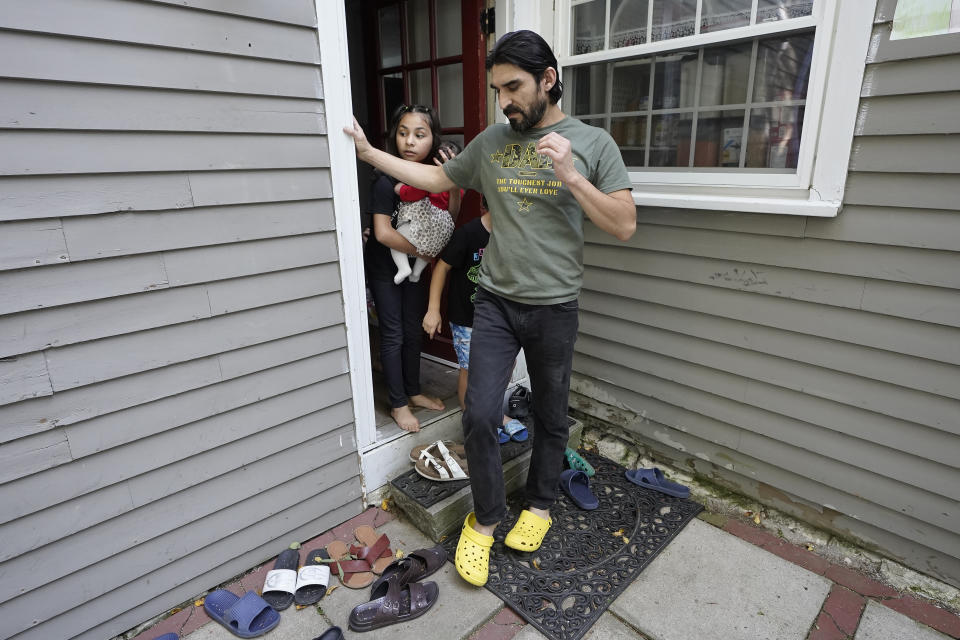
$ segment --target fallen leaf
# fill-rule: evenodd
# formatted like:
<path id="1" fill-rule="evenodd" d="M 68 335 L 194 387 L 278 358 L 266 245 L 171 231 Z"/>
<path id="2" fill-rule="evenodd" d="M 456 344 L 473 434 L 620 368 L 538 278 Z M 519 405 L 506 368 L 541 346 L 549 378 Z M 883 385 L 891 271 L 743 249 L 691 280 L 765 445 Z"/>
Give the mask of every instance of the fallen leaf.
<path id="1" fill-rule="evenodd" d="M 339 588 L 339 585 L 335 585 L 333 586 L 328 588 L 325 595 L 328 595 L 334 591 Z"/>
<path id="2" fill-rule="evenodd" d="M 179 612 L 183 609 L 179 607 L 173 608 L 170 612 L 171 615 Z"/>
<path id="3" fill-rule="evenodd" d="M 295 608 L 297 611 L 301 610 L 305 608 L 310 605 L 303 605 L 295 604 Z"/>
<path id="4" fill-rule="evenodd" d="M 541 567 L 540 566 L 539 559 L 535 558 L 532 560 L 532 564 L 536 569 L 540 570 Z"/>
<path id="5" fill-rule="evenodd" d="M 295 550 L 299 550 L 301 548 L 301 544 L 300 543 L 295 541 L 296 542 L 292 542 L 289 546 L 289 549 Z"/>
<path id="6" fill-rule="evenodd" d="M 623 535 L 622 539 L 625 544 L 627 544 L 631 541 L 630 540 L 628 537 L 624 536 Z"/>
<path id="7" fill-rule="evenodd" d="M 389 504 L 389 499 L 383 499 L 380 506 L 381 510 L 385 511 L 389 511 L 390 503 Z"/>
<path id="8" fill-rule="evenodd" d="M 398 549 L 397 549 L 394 556 L 395 558 L 399 559 L 403 558 L 405 554 L 402 550 Z"/>
<path id="9" fill-rule="evenodd" d="M 623 528 L 619 529 L 611 534 L 615 537 L 622 537 L 625 533 Z"/>
<path id="10" fill-rule="evenodd" d="M 809 551 L 813 551 L 814 550 L 814 546 L 810 544 L 806 544 L 808 545 L 805 545 L 807 550 Z"/>
<path id="11" fill-rule="evenodd" d="M 760 517 L 759 515 L 755 515 L 753 519 L 754 523 L 758 525 L 761 523 Z"/>
<path id="12" fill-rule="evenodd" d="M 204 599 L 199 599 L 194 602 L 194 606 L 197 607 L 202 607 L 204 602 Z"/>

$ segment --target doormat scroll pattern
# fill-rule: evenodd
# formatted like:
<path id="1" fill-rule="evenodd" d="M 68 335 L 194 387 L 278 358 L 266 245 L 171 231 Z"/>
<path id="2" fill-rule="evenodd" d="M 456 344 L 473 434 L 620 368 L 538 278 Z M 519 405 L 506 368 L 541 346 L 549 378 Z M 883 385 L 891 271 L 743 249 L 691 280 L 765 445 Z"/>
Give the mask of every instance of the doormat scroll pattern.
<path id="1" fill-rule="evenodd" d="M 551 640 L 580 640 L 607 608 L 703 507 L 698 503 L 668 496 L 631 483 L 624 476 L 625 468 L 597 455 L 581 452 L 596 470 L 590 484 L 601 505 L 594 511 L 580 510 L 562 491 L 551 512 L 554 522 L 540 549 L 531 553 L 518 552 L 506 547 L 502 541 L 525 505 L 520 496 L 508 501 L 508 516 L 497 528 L 490 558 L 490 573 L 486 587 Z M 457 534 L 443 543 L 452 563 L 459 538 Z"/>

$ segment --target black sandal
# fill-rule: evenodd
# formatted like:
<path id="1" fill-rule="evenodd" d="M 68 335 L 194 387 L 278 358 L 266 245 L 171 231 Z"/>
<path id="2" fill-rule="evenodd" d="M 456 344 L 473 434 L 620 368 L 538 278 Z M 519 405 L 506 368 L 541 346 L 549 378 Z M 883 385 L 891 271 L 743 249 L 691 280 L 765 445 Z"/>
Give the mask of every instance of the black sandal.
<path id="1" fill-rule="evenodd" d="M 421 580 L 431 575 L 441 568 L 447 560 L 447 553 L 443 546 L 439 545 L 433 548 L 417 550 L 400 559 L 395 560 L 385 568 L 381 576 L 371 585 L 371 595 L 384 582 L 393 576 L 397 576 L 400 586 Z"/>
<path id="2" fill-rule="evenodd" d="M 385 582 L 381 582 L 371 594 L 372 601 L 355 606 L 349 617 L 349 628 L 354 631 L 363 632 L 414 619 L 426 613 L 437 601 L 439 593 L 438 585 L 434 582 L 412 583 L 401 586 L 395 574 Z"/>

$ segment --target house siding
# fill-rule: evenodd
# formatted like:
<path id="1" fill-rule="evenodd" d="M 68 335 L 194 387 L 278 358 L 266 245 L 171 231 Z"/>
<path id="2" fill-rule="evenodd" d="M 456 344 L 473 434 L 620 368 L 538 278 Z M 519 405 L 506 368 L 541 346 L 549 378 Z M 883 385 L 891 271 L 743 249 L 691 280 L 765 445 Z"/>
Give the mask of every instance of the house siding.
<path id="1" fill-rule="evenodd" d="M 587 230 L 586 270 L 571 398 L 575 412 L 644 445 L 653 455 L 866 546 L 949 583 L 960 586 L 960 228 L 959 134 L 960 34 L 890 42 L 893 0 L 881 0 L 874 20 L 842 212 L 833 219 L 640 208 L 636 237 L 622 245 L 593 228 Z"/>
<path id="2" fill-rule="evenodd" d="M 189 599 L 270 558 L 292 541 L 306 539 L 357 514 L 362 504 L 314 3 L 193 0 L 134 2 L 127 0 L 46 0 L 28 3 L 4 2 L 0 23 L 0 537 L 0 638 L 110 638 Z"/>

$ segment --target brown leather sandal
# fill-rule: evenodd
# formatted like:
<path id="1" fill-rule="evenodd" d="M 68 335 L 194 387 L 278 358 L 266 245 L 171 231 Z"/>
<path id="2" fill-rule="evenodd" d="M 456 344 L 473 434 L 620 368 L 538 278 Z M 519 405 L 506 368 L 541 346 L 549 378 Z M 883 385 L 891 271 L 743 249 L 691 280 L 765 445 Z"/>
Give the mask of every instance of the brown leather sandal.
<path id="1" fill-rule="evenodd" d="M 334 540 L 327 545 L 325 549 L 331 559 L 324 562 L 329 562 L 331 571 L 339 576 L 342 584 L 346 587 L 354 589 L 360 589 L 368 586 L 377 578 L 370 570 L 370 565 L 367 561 L 358 559 L 351 554 L 346 543 L 340 540 Z"/>
<path id="2" fill-rule="evenodd" d="M 386 534 L 377 534 L 373 527 L 365 524 L 354 529 L 354 536 L 361 546 L 350 546 L 350 553 L 358 559 L 366 561 L 370 564 L 371 570 L 375 575 L 381 575 L 386 567 L 393 561 L 393 553 L 390 547 L 390 541 Z"/>
<path id="3" fill-rule="evenodd" d="M 412 583 L 401 586 L 397 577 L 393 576 L 380 584 L 371 594 L 372 601 L 355 606 L 349 617 L 349 629 L 360 632 L 373 630 L 386 626 L 415 619 L 428 611 L 438 599 L 439 591 L 436 582 Z"/>
<path id="4" fill-rule="evenodd" d="M 376 580 L 371 587 L 371 591 L 375 591 L 379 585 L 392 577 L 396 575 L 400 586 L 418 581 L 433 574 L 442 567 L 447 560 L 447 554 L 443 546 L 439 545 L 433 548 L 418 550 L 410 553 L 404 557 L 393 561 Z"/>

